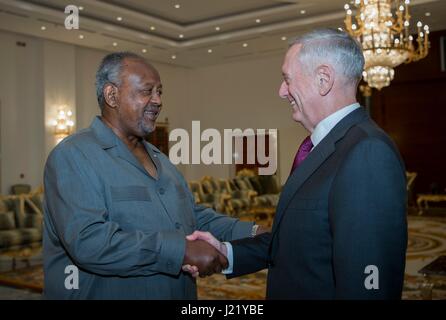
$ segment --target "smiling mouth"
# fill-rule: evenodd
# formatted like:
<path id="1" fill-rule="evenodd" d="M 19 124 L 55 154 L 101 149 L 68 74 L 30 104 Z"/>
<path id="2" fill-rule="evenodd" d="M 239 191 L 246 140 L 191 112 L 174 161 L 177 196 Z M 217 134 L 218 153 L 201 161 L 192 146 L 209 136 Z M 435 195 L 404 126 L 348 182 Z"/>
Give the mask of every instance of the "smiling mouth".
<path id="1" fill-rule="evenodd" d="M 148 120 L 154 121 L 156 120 L 159 114 L 159 109 L 158 111 L 154 110 L 146 110 L 148 111 L 144 111 L 144 117 L 150 119 Z"/>

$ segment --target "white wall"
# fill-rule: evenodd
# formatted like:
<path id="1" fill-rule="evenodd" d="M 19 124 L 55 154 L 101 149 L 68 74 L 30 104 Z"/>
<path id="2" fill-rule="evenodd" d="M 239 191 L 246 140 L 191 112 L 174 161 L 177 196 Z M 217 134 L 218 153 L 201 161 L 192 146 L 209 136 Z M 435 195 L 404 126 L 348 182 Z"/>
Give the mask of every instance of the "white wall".
<path id="1" fill-rule="evenodd" d="M 186 129 L 191 129 L 191 120 L 201 120 L 201 131 L 207 128 L 216 128 L 220 130 L 234 128 L 244 129 L 248 128 L 257 129 L 278 129 L 278 174 L 283 185 L 288 176 L 295 153 L 300 143 L 306 135 L 305 130 L 291 119 L 291 110 L 290 105 L 279 97 L 278 90 L 282 80 L 281 71 L 283 56 L 279 55 L 272 57 L 196 69 L 192 71 L 191 81 L 192 85 L 188 110 L 181 115 L 189 120 Z M 218 177 L 229 177 L 232 171 L 228 165 L 191 165 L 183 169 L 187 179 L 198 179 L 205 175 L 210 175 Z"/>
<path id="2" fill-rule="evenodd" d="M 7 33 L 0 33 L 0 68 L 1 72 L 0 84 L 1 121 L 0 125 L 1 135 L 0 147 L 1 157 L 1 193 L 9 193 L 11 184 L 22 183 L 29 183 L 36 187 L 41 181 L 45 156 L 44 98 L 43 81 L 43 67 L 42 63 L 43 51 L 42 42 L 35 38 Z M 26 43 L 25 47 L 15 45 L 17 41 Z"/>
<path id="3" fill-rule="evenodd" d="M 4 32 L 0 32 L 0 67 L 2 71 L 0 82 L 1 122 L 0 169 L 1 193 L 8 193 L 11 184 L 28 183 L 35 187 L 41 184 L 44 163 L 49 152 L 55 144 L 48 121 L 55 117 L 58 105 L 69 105 L 75 115 L 77 129 L 88 127 L 95 115 L 99 114 L 94 87 L 96 69 L 106 52 L 62 43 Z M 164 64 L 153 63 L 160 73 L 163 84 L 163 110 L 158 120 L 163 121 L 167 116 L 171 129 L 182 128 L 190 131 L 192 120 L 201 120 L 201 131 L 207 128 L 227 129 L 278 129 L 279 148 L 278 153 L 278 172 L 282 183 L 286 181 L 297 147 L 306 135 L 304 129 L 292 121 L 290 105 L 278 97 L 278 89 L 281 82 L 281 67 L 283 54 L 260 59 L 193 69 L 182 68 Z M 234 168 L 227 165 L 178 165 L 187 180 L 200 179 L 204 174 L 219 177 L 229 177 Z M 26 42 L 26 47 L 16 46 L 17 41 Z M 24 179 L 19 178 L 21 173 L 25 175 Z"/>
<path id="4" fill-rule="evenodd" d="M 82 129 L 88 127 L 91 123 L 93 118 L 100 113 L 96 98 L 95 83 L 95 74 L 101 60 L 107 52 L 103 51 L 90 49 L 82 47 L 75 47 L 76 71 L 75 70 L 76 87 L 76 123 L 77 129 Z"/>
<path id="5" fill-rule="evenodd" d="M 73 118 L 76 118 L 76 105 L 75 50 L 74 46 L 52 41 L 43 41 L 43 72 L 45 120 L 45 159 L 56 144 L 56 139 L 52 133 L 51 120 L 56 118 L 58 110 L 62 108 L 73 112 Z"/>

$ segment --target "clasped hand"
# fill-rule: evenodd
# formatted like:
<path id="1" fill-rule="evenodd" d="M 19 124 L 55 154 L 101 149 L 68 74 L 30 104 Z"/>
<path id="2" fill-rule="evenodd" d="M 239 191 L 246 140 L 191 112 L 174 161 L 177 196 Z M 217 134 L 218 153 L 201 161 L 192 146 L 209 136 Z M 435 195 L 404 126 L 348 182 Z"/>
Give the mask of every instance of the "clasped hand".
<path id="1" fill-rule="evenodd" d="M 186 237 L 186 252 L 184 257 L 182 270 L 189 273 L 194 277 L 200 276 L 201 277 L 209 276 L 215 273 L 219 273 L 228 267 L 227 252 L 226 246 L 215 238 L 210 232 L 196 231 Z"/>

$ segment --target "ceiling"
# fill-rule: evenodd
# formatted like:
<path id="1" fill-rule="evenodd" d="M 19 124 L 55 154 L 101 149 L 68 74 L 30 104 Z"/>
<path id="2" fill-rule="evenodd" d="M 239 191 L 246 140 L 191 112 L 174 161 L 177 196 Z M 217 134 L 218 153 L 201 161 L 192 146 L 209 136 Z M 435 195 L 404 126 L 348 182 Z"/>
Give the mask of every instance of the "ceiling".
<path id="1" fill-rule="evenodd" d="M 151 60 L 186 67 L 197 67 L 265 56 L 284 52 L 290 39 L 310 29 L 321 26 L 342 27 L 345 13 L 344 6 L 346 0 L 161 0 L 0 0 L 0 29 L 109 51 L 128 50 L 138 52 Z M 428 24 L 432 31 L 446 29 L 446 0 L 412 0 L 410 9 L 413 21 L 421 21 Z M 80 7 L 79 30 L 66 30 L 64 24 L 66 16 L 63 10 L 70 4 Z"/>

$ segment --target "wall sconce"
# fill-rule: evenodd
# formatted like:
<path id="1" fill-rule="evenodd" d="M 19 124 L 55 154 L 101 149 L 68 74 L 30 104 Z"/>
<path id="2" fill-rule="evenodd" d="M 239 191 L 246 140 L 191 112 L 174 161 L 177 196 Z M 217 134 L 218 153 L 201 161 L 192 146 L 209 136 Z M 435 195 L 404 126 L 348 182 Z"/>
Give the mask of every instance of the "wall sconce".
<path id="1" fill-rule="evenodd" d="M 73 115 L 71 110 L 66 111 L 62 109 L 58 109 L 57 119 L 53 120 L 52 119 L 53 134 L 55 135 L 56 139 L 56 144 L 63 140 L 66 137 L 72 133 L 74 128 L 74 122 L 72 119 L 72 115 Z"/>

